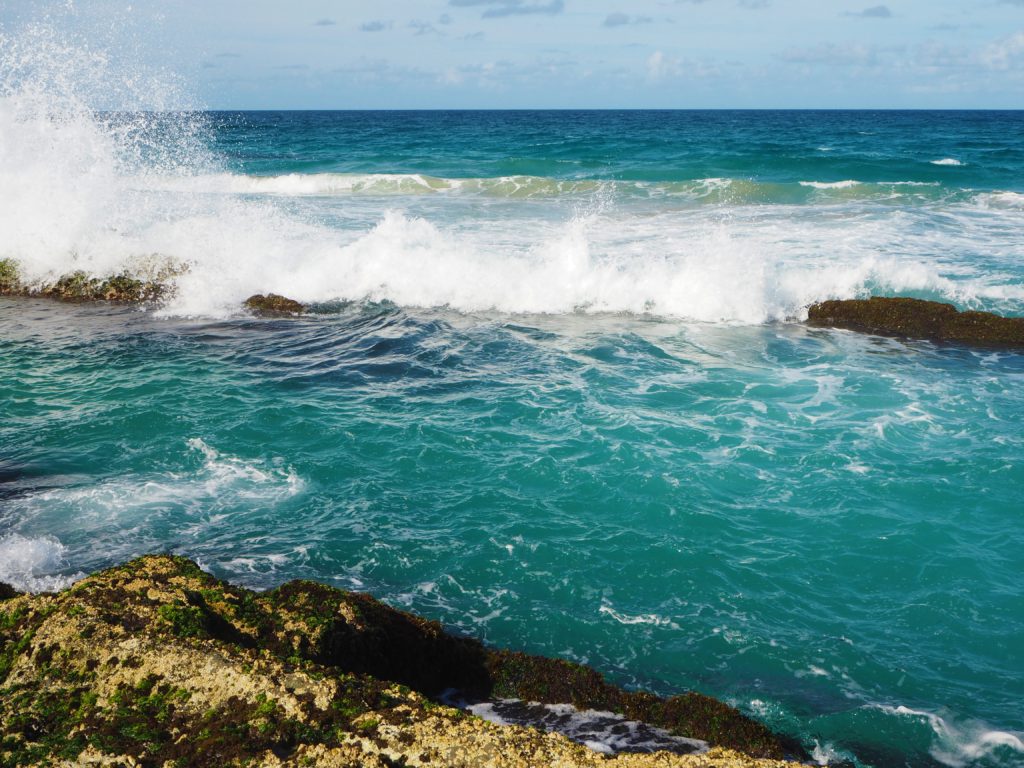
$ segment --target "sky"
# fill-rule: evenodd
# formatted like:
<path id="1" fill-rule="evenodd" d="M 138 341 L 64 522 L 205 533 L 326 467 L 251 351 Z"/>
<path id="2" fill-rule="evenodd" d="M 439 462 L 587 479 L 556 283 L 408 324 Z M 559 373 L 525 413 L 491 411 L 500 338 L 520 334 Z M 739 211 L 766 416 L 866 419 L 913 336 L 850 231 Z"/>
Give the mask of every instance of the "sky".
<path id="1" fill-rule="evenodd" d="M 43 7 L 54 20 L 82 32 L 115 27 L 133 40 L 128 47 L 180 75 L 198 104 L 213 109 L 693 108 L 1024 108 L 1024 0 L 739 0 L 261 0 L 66 0 L 51 3 L 23 0 L 0 0 L 0 27 L 11 28 Z"/>

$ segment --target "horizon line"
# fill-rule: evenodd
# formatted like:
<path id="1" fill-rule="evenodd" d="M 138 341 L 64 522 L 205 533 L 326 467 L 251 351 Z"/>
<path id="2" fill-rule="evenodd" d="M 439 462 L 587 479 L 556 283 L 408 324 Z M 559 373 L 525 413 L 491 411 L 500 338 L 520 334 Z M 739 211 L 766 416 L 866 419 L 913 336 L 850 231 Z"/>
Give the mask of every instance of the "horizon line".
<path id="1" fill-rule="evenodd" d="M 180 109 L 100 109 L 99 112 L 150 112 L 154 113 L 195 112 L 1005 112 L 1009 113 L 1024 112 L 1024 107 L 196 107 L 190 108 L 184 107 Z"/>

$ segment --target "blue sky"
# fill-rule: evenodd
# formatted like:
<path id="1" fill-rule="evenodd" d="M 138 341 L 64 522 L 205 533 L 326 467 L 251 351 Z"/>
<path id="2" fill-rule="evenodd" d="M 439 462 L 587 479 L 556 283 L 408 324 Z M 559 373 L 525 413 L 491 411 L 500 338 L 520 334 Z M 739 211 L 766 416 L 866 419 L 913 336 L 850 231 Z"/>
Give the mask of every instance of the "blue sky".
<path id="1" fill-rule="evenodd" d="M 135 48 L 148 48 L 152 57 L 180 74 L 203 105 L 213 108 L 720 108 L 1024 108 L 1024 0 L 691 0 L 289 0 L 135 0 L 131 3 L 77 0 L 69 23 L 87 25 L 110 13 L 133 18 Z"/>

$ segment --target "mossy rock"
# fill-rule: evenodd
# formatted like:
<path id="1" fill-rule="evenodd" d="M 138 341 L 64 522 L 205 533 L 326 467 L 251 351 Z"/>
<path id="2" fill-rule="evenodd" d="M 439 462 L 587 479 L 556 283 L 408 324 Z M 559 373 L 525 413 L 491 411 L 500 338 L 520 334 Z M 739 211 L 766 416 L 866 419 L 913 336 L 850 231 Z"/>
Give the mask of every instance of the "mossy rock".
<path id="1" fill-rule="evenodd" d="M 21 286 L 18 267 L 16 262 L 12 259 L 0 259 L 0 295 L 12 293 L 19 291 Z"/>
<path id="2" fill-rule="evenodd" d="M 451 635 L 440 624 L 390 607 L 365 594 L 349 593 L 316 582 L 296 581 L 285 584 L 266 595 L 281 616 L 295 615 L 315 633 L 311 643 L 300 652 L 317 662 L 398 682 L 431 697 L 453 687 L 471 698 L 503 697 L 548 703 L 570 703 L 578 708 L 614 711 L 682 735 L 741 750 L 756 757 L 782 757 L 784 745 L 769 729 L 716 699 L 692 692 L 666 700 L 644 692 L 628 692 L 609 683 L 595 669 L 573 662 L 505 650 L 489 649 L 475 639 Z"/>
<path id="3" fill-rule="evenodd" d="M 302 314 L 307 307 L 299 302 L 280 295 L 272 294 L 259 294 L 251 296 L 243 302 L 244 306 L 255 314 L 267 316 Z"/>
<path id="4" fill-rule="evenodd" d="M 162 268 L 152 279 L 144 279 L 125 272 L 104 277 L 94 276 L 80 270 L 63 275 L 52 282 L 29 284 L 22 282 L 17 264 L 11 259 L 2 259 L 0 263 L 0 295 L 50 298 L 71 301 L 105 301 L 121 303 L 138 303 L 158 300 L 166 296 L 170 289 L 170 279 L 186 270 L 183 266 Z"/>
<path id="5" fill-rule="evenodd" d="M 951 304 L 902 297 L 874 297 L 864 300 L 831 300 L 812 305 L 808 311 L 808 324 L 820 327 L 832 327 L 881 335 L 983 346 L 1002 347 L 1024 347 L 1024 318 L 1009 318 L 986 312 L 970 311 L 960 312 Z"/>
<path id="6" fill-rule="evenodd" d="M 124 273 L 104 278 L 93 277 L 82 271 L 78 271 L 60 277 L 55 283 L 49 284 L 33 292 L 36 295 L 47 296 L 67 300 L 102 300 L 116 302 L 132 303 L 156 299 L 163 295 L 165 289 L 162 284 L 141 280 Z"/>
<path id="7" fill-rule="evenodd" d="M 0 765 L 53 765 L 82 758 L 118 757 L 119 764 L 192 766 L 252 764 L 358 766 L 471 764 L 453 757 L 472 753 L 503 756 L 498 765 L 616 766 L 612 761 L 564 738 L 522 728 L 509 729 L 472 718 L 429 698 L 450 687 L 484 696 L 503 696 L 617 711 L 627 716 L 743 752 L 713 751 L 694 764 L 685 756 L 629 756 L 629 766 L 735 766 L 780 768 L 783 746 L 766 728 L 721 702 L 694 692 L 667 699 L 641 692 L 628 692 L 606 682 L 595 670 L 572 662 L 486 648 L 479 641 L 447 633 L 439 624 L 390 607 L 371 597 L 308 581 L 293 581 L 267 593 L 257 593 L 219 581 L 183 557 L 147 556 L 93 575 L 57 595 L 13 595 L 0 604 Z"/>

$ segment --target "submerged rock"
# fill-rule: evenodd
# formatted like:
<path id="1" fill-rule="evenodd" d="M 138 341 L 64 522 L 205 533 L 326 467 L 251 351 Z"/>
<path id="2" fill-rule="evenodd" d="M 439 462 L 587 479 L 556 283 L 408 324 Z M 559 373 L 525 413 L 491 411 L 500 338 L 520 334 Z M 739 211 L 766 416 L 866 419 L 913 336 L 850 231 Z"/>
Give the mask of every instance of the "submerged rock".
<path id="1" fill-rule="evenodd" d="M 986 312 L 970 311 L 961 312 L 949 304 L 910 298 L 892 298 L 875 297 L 865 300 L 831 300 L 812 305 L 808 311 L 808 324 L 823 327 L 833 327 L 876 334 L 987 346 L 1024 347 L 1024 318 L 1008 318 Z"/>
<path id="2" fill-rule="evenodd" d="M 740 766 L 781 768 L 782 744 L 764 727 L 722 703 L 694 693 L 668 699 L 612 687 L 594 670 L 569 662 L 487 649 L 480 642 L 447 634 L 439 624 L 394 609 L 366 595 L 350 593 L 308 581 L 294 581 L 263 594 L 221 583 L 184 558 L 151 555 L 92 576 L 56 595 L 17 595 L 0 602 L 0 764 L 18 766 L 69 764 L 83 765 L 450 766 Z M 711 751 L 698 755 L 622 754 L 610 759 L 560 735 L 520 726 L 493 724 L 437 702 L 437 694 L 447 688 L 611 711 L 714 745 Z"/>
<path id="3" fill-rule="evenodd" d="M 267 316 L 293 314 L 302 314 L 307 307 L 301 303 L 283 296 L 271 293 L 266 295 L 260 294 L 251 296 L 242 303 L 245 307 L 256 314 Z"/>

